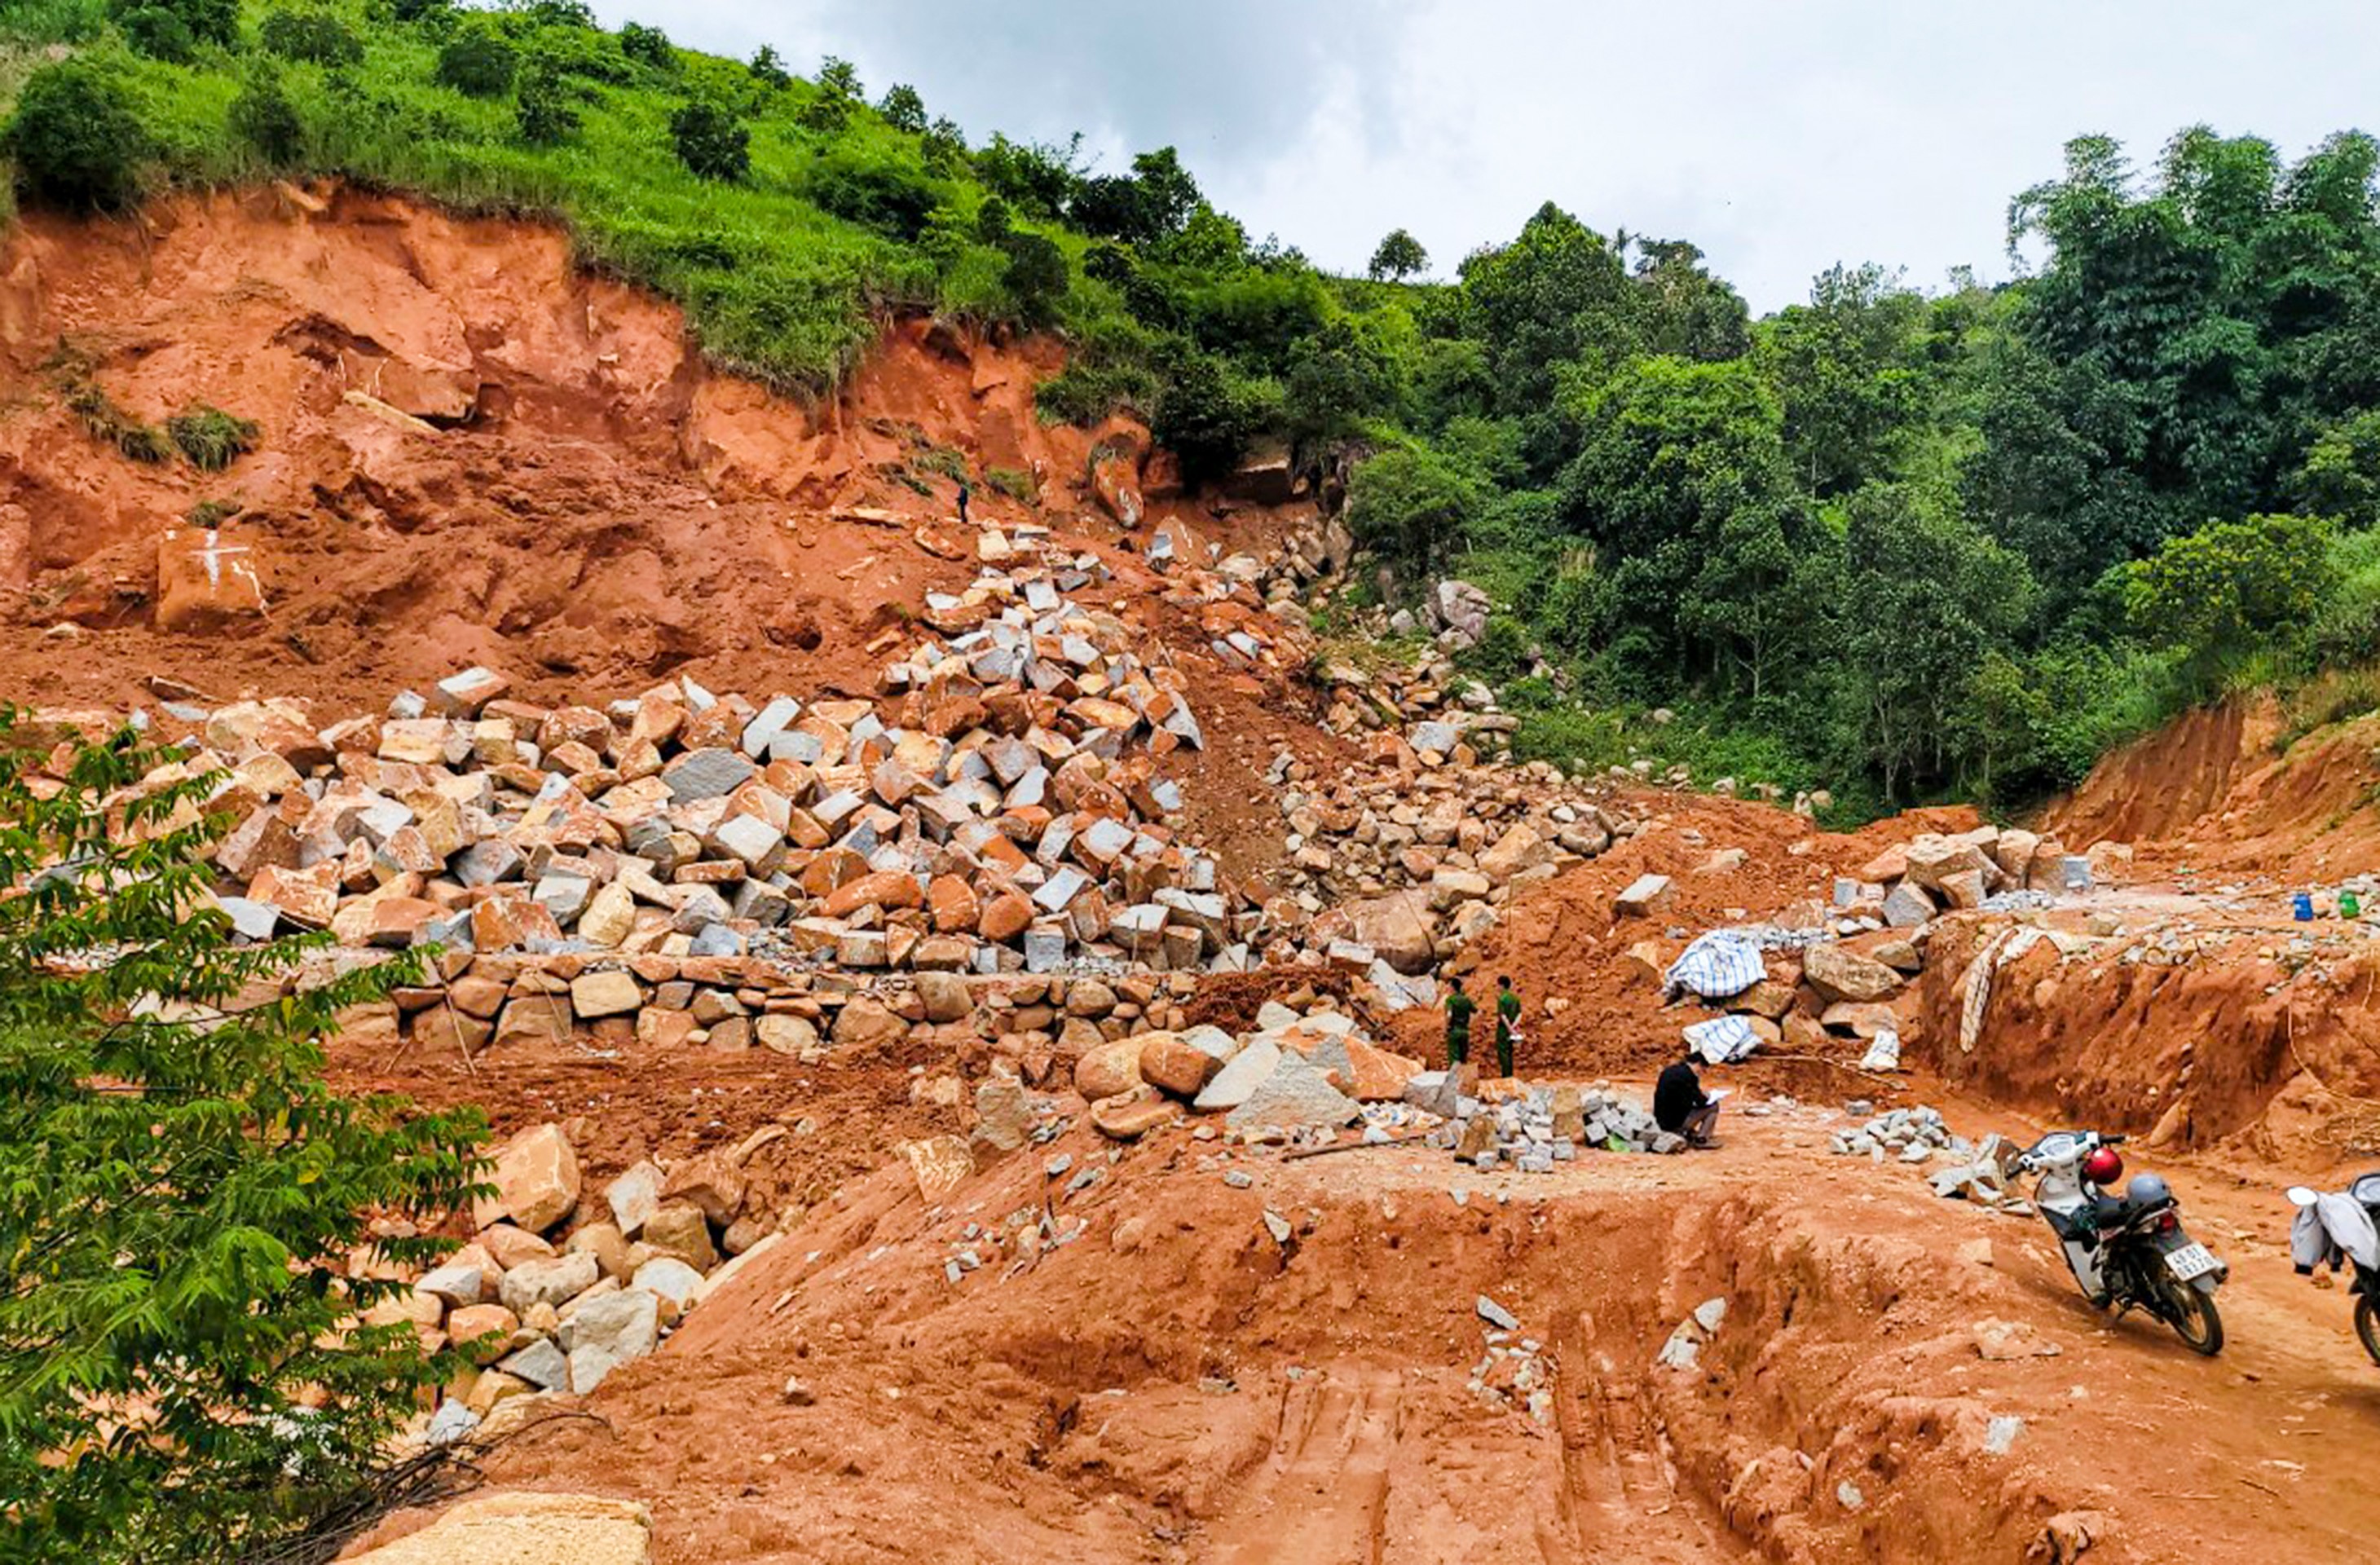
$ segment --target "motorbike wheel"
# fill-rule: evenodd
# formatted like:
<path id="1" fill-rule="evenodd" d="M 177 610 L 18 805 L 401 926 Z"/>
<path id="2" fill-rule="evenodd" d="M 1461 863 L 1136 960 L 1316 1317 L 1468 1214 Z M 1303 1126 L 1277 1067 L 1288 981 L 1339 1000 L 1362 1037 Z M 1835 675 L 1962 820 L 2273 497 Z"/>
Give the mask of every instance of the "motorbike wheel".
<path id="1" fill-rule="evenodd" d="M 2356 1308 L 2355 1320 L 2357 1333 L 2366 1352 L 2376 1365 L 2380 1365 L 2380 1304 L 2368 1295 L 2359 1299 Z"/>
<path id="2" fill-rule="evenodd" d="M 2161 1284 L 2167 1305 L 2160 1313 L 2181 1339 L 2193 1352 L 2209 1358 L 2219 1354 L 2224 1344 L 2224 1327 L 2212 1294 L 2185 1284 Z"/>

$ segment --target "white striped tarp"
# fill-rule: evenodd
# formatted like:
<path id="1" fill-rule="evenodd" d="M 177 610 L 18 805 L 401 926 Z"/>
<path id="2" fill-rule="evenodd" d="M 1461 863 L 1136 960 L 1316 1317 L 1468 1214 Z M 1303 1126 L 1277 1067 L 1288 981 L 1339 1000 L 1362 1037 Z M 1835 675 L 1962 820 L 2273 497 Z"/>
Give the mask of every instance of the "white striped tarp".
<path id="1" fill-rule="evenodd" d="M 1751 1054 L 1757 1048 L 1758 1040 L 1745 1017 L 1738 1015 L 1723 1015 L 1684 1027 L 1683 1034 L 1688 1044 L 1708 1062 L 1716 1064 L 1738 1061 Z"/>
<path id="2" fill-rule="evenodd" d="M 1667 970 L 1666 982 L 1670 987 L 1686 989 L 1706 999 L 1726 999 L 1741 993 L 1767 977 L 1764 954 L 1754 941 L 1733 931 L 1717 930 L 1706 933 L 1692 942 Z"/>

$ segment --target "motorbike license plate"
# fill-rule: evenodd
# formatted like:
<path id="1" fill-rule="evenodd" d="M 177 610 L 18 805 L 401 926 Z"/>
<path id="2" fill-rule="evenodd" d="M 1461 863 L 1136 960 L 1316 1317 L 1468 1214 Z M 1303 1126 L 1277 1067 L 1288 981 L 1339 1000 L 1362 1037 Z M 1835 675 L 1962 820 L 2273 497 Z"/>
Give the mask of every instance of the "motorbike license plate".
<path id="1" fill-rule="evenodd" d="M 2220 1264 L 2216 1257 L 2203 1244 L 2192 1243 L 2181 1246 L 2168 1254 L 2165 1258 L 2169 1270 L 2180 1280 L 2187 1282 L 2217 1269 Z"/>

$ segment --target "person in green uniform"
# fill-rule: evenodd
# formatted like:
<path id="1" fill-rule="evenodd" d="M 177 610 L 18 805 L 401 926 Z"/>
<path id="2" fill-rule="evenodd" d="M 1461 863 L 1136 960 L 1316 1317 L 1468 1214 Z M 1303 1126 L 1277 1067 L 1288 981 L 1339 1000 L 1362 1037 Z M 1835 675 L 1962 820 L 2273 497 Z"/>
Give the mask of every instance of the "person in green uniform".
<path id="1" fill-rule="evenodd" d="M 1496 1001 L 1496 1042 L 1500 1076 L 1510 1079 L 1513 1074 L 1513 1047 L 1516 1025 L 1521 1013 L 1521 1001 L 1513 988 L 1509 975 L 1499 977 L 1499 990 Z"/>
<path id="2" fill-rule="evenodd" d="M 1471 1019 L 1475 1010 L 1475 1002 L 1464 992 L 1460 979 L 1452 980 L 1445 1004 L 1447 1019 L 1447 1045 L 1450 1071 L 1457 1069 L 1466 1062 Z"/>

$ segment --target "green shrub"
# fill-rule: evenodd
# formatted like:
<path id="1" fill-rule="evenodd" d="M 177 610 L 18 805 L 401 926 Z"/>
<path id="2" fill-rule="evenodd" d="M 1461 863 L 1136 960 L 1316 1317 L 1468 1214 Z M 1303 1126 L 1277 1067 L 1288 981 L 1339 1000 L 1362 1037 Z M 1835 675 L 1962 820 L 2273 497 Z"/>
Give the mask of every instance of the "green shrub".
<path id="1" fill-rule="evenodd" d="M 435 80 L 469 97 L 499 98 L 511 89 L 518 67 L 518 54 L 512 43 L 485 27 L 472 27 L 457 33 L 440 48 L 434 71 Z"/>
<path id="2" fill-rule="evenodd" d="M 1428 448 L 1412 447 L 1380 452 L 1357 468 L 1350 484 L 1347 518 L 1358 542 L 1394 561 L 1426 564 L 1451 552 L 1462 539 L 1467 523 L 1483 503 L 1482 493 L 1471 474 Z"/>
<path id="3" fill-rule="evenodd" d="M 940 204 L 940 194 L 922 174 L 880 162 L 857 162 L 848 157 L 830 156 L 813 168 L 805 186 L 811 200 L 826 211 L 906 244 L 917 241 Z"/>
<path id="4" fill-rule="evenodd" d="M 928 115 L 921 97 L 914 87 L 905 83 L 897 84 L 888 91 L 879 106 L 880 115 L 894 128 L 911 134 L 923 134 L 928 128 Z"/>
<path id="5" fill-rule="evenodd" d="M 678 64 L 669 39 L 662 29 L 631 21 L 623 24 L 618 34 L 619 46 L 623 54 L 631 60 L 658 69 L 674 70 Z"/>
<path id="6" fill-rule="evenodd" d="M 431 1238 L 483 1184 L 476 1110 L 417 1116 L 398 1098 L 342 1098 L 324 1083 L 325 1046 L 346 1014 L 423 977 L 421 952 L 328 977 L 298 972 L 325 935 L 236 947 L 228 920 L 211 905 L 212 851 L 231 818 L 203 815 L 224 773 L 141 787 L 183 753 L 143 744 L 130 732 L 70 750 L 65 789 L 33 774 L 50 750 L 6 714 L 0 734 L 0 882 L 13 891 L 0 916 L 0 1558 L 130 1565 L 130 1561 L 326 1559 L 373 1510 L 399 1425 L 467 1360 L 452 1351 L 430 1353 L 409 1323 L 360 1327 L 353 1318 L 408 1292 L 391 1270 L 432 1265 L 453 1242 Z M 97 965 L 58 958 L 97 949 L 110 955 Z M 140 1408 L 140 1438 L 126 1438 L 123 1416 Z"/>
<path id="7" fill-rule="evenodd" d="M 174 444 L 201 471 L 219 472 L 258 445 L 261 431 L 256 421 L 236 416 L 207 404 L 196 403 L 168 419 L 166 427 Z"/>
<path id="8" fill-rule="evenodd" d="M 239 0 L 110 0 L 109 10 L 120 28 L 125 27 L 130 16 L 138 10 L 157 9 L 170 13 L 181 22 L 195 43 L 211 44 L 228 49 L 238 44 Z"/>
<path id="9" fill-rule="evenodd" d="M 140 195 L 139 166 L 149 142 L 118 80 L 90 61 L 77 58 L 41 67 L 25 82 L 6 134 L 6 149 L 15 164 L 19 192 L 32 200 L 72 209 L 117 210 L 130 205 Z"/>
<path id="10" fill-rule="evenodd" d="M 839 135 L 848 125 L 852 110 L 852 100 L 836 93 L 821 90 L 815 92 L 795 114 L 795 123 L 804 128 L 826 136 Z"/>
<path id="11" fill-rule="evenodd" d="M 138 54 L 152 58 L 173 63 L 188 63 L 195 52 L 198 43 L 186 20 L 174 11 L 154 6 L 148 6 L 125 13 L 117 22 L 128 44 Z"/>
<path id="12" fill-rule="evenodd" d="M 297 164 L 306 149 L 304 124 L 278 77 L 268 69 L 250 70 L 240 91 L 229 106 L 228 122 L 232 134 L 272 167 L 284 168 Z"/>
<path id="13" fill-rule="evenodd" d="M 79 44 L 93 42 L 101 36 L 115 9 L 103 0 L 16 0 L 0 9 L 0 40 L 19 41 L 40 45 L 54 43 Z"/>
<path id="14" fill-rule="evenodd" d="M 1053 241 L 1035 232 L 1016 231 L 1002 248 L 1009 258 L 1002 278 L 1020 321 L 1030 326 L 1047 325 L 1054 319 L 1057 302 L 1066 293 L 1069 278 L 1064 254 Z"/>
<path id="15" fill-rule="evenodd" d="M 688 170 L 702 178 L 728 182 L 741 181 L 749 171 L 749 133 L 732 112 L 713 100 L 695 99 L 681 105 L 671 116 L 670 130 L 676 156 Z"/>
<path id="16" fill-rule="evenodd" d="M 778 53 L 772 46 L 763 44 L 751 58 L 747 67 L 750 76 L 769 91 L 780 91 L 791 86 L 793 78 L 785 68 Z"/>
<path id="17" fill-rule="evenodd" d="M 550 146 L 561 143 L 577 133 L 579 117 L 567 79 L 549 65 L 538 61 L 521 76 L 516 106 L 516 125 L 522 140 L 535 146 Z"/>
<path id="18" fill-rule="evenodd" d="M 452 17 L 455 0 L 392 0 L 392 14 L 396 21 L 408 25 L 422 22 L 443 22 Z"/>
<path id="19" fill-rule="evenodd" d="M 345 21 L 331 13 L 318 10 L 278 10 L 268 15 L 260 28 L 259 42 L 265 51 L 286 59 L 326 66 L 360 64 L 364 56 L 363 44 Z"/>
<path id="20" fill-rule="evenodd" d="M 1038 499 L 1038 491 L 1030 473 L 1016 468 L 990 467 L 986 470 L 985 480 L 990 487 L 1021 503 L 1031 504 Z"/>
<path id="21" fill-rule="evenodd" d="M 864 100 L 865 92 L 855 67 L 846 59 L 830 55 L 823 57 L 816 83 L 823 91 L 850 103 Z"/>

